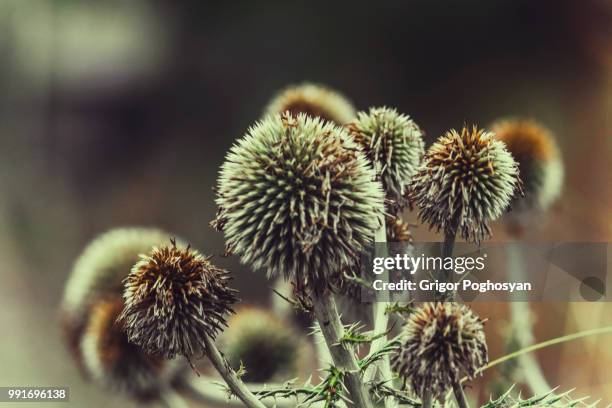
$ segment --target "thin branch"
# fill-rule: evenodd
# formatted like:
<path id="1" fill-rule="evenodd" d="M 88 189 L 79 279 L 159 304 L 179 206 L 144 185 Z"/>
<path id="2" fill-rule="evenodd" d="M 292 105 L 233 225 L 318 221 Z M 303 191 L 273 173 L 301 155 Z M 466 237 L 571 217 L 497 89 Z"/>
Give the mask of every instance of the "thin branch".
<path id="1" fill-rule="evenodd" d="M 204 340 L 206 348 L 206 353 L 213 365 L 225 381 L 233 393 L 249 408 L 266 408 L 264 404 L 255 397 L 238 376 L 217 348 L 212 339 L 208 336 L 204 336 Z"/>

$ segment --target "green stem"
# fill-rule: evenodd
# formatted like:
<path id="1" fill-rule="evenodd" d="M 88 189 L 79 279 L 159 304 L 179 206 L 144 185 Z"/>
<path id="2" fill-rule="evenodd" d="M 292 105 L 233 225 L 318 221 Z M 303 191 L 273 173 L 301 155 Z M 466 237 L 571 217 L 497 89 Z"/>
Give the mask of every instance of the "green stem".
<path id="1" fill-rule="evenodd" d="M 213 340 L 208 336 L 204 336 L 204 341 L 206 348 L 206 353 L 215 368 L 225 381 L 230 389 L 244 404 L 247 408 L 266 408 L 266 406 L 248 389 L 217 348 Z"/>
<path id="2" fill-rule="evenodd" d="M 510 305 L 510 313 L 513 329 L 516 334 L 516 338 L 520 347 L 527 347 L 535 342 L 530 319 L 529 303 L 522 301 L 524 299 L 516 298 L 511 300 Z M 546 379 L 539 364 L 533 354 L 526 354 L 518 357 L 524 378 L 534 394 L 543 394 L 549 391 L 551 388 Z M 510 279 L 516 282 L 521 282 L 525 280 L 526 276 L 523 254 L 518 243 L 512 243 L 507 246 L 507 262 Z"/>
<path id="3" fill-rule="evenodd" d="M 525 354 L 541 349 L 555 345 L 591 336 L 603 334 L 612 334 L 612 326 L 607 326 L 607 327 L 592 329 L 567 335 L 548 340 L 543 342 L 532 345 L 508 354 L 490 362 L 483 367 L 477 370 L 475 374 L 479 374 L 488 369 L 512 359 Z M 461 379 L 462 383 L 469 379 L 465 377 Z"/>
<path id="4" fill-rule="evenodd" d="M 338 370 L 343 373 L 345 381 L 352 403 L 351 408 L 372 408 L 372 403 L 369 394 L 360 376 L 360 369 L 355 354 L 351 347 L 340 342 L 344 334 L 344 327 L 340 319 L 333 296 L 329 293 L 312 296 L 314 312 L 322 333 L 335 365 Z"/>
<path id="5" fill-rule="evenodd" d="M 373 332 L 377 334 L 383 333 L 387 331 L 389 317 L 386 312 L 387 307 L 389 304 L 388 299 L 382 300 L 377 296 L 372 305 L 373 311 Z M 390 366 L 389 356 L 385 354 L 380 361 L 374 364 L 367 372 L 366 377 L 368 381 L 374 378 L 385 381 L 391 378 L 392 374 Z M 388 253 L 386 229 L 386 223 L 384 218 L 382 224 L 376 232 L 375 235 L 376 257 L 386 257 Z M 382 336 L 372 341 L 370 348 L 370 353 L 376 353 L 387 344 L 388 336 Z M 393 408 L 397 405 L 393 399 L 387 399 L 385 406 L 389 408 Z M 388 281 L 389 277 L 388 271 L 385 271 L 379 278 Z M 386 292 L 382 296 L 389 296 Z"/>

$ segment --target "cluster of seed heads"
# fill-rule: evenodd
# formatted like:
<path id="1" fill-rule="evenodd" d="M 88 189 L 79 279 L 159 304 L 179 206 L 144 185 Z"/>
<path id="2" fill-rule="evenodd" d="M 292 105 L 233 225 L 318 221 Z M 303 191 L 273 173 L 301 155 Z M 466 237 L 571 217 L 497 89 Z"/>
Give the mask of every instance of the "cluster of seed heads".
<path id="1" fill-rule="evenodd" d="M 343 125 L 354 119 L 355 115 L 355 109 L 345 96 L 336 91 L 323 86 L 309 83 L 305 83 L 300 85 L 290 86 L 280 92 L 274 97 L 265 110 L 264 116 L 282 114 L 280 113 L 288 112 L 294 116 L 302 113 L 312 117 L 318 117 L 324 120 Z"/>
<path id="2" fill-rule="evenodd" d="M 395 109 L 384 107 L 379 108 L 372 108 L 367 112 L 359 112 L 355 121 L 348 125 L 349 132 L 363 149 L 367 157 L 374 166 L 381 179 L 386 196 L 390 203 L 389 207 L 391 214 L 398 214 L 406 205 L 406 186 L 419 167 L 424 151 L 423 133 L 410 117 L 399 113 Z"/>
<path id="3" fill-rule="evenodd" d="M 181 248 L 172 240 L 171 245 L 155 248 L 134 265 L 124 282 L 123 295 L 125 306 L 118 320 L 124 325 L 129 341 L 142 347 L 147 353 L 170 358 L 180 355 L 190 358 L 205 351 L 205 335 L 214 339 L 226 324 L 225 315 L 232 312 L 232 304 L 236 302 L 236 291 L 227 286 L 231 278 L 227 272 L 214 266 L 210 260 L 189 247 Z"/>
<path id="4" fill-rule="evenodd" d="M 409 196 L 419 209 L 419 219 L 438 230 L 443 230 L 446 234 L 459 232 L 464 239 L 478 243 L 490 235 L 489 222 L 501 216 L 508 206 L 520 183 L 517 165 L 503 143 L 495 139 L 492 133 L 477 129 L 464 127 L 460 133 L 454 130 L 450 130 L 430 147 L 424 158 L 423 163 L 411 183 Z"/>
<path id="5" fill-rule="evenodd" d="M 375 173 L 358 147 L 344 129 L 327 122 L 301 114 L 296 117 L 286 114 L 269 116 L 249 129 L 248 133 L 233 146 L 222 166 L 218 184 L 217 204 L 221 207 L 214 225 L 223 231 L 230 251 L 239 255 L 242 261 L 258 269 L 263 267 L 271 277 L 282 275 L 301 288 L 320 290 L 343 268 L 354 265 L 361 251 L 372 242 L 374 231 L 381 225 L 384 209 L 382 187 L 375 180 Z"/>
<path id="6" fill-rule="evenodd" d="M 516 193 L 511 207 L 513 211 L 523 212 L 531 210 L 546 210 L 560 196 L 564 173 L 563 166 L 558 147 L 550 131 L 538 123 L 528 120 L 504 120 L 495 123 L 492 128 L 497 140 L 502 141 L 517 162 L 523 184 L 524 196 Z"/>
<path id="7" fill-rule="evenodd" d="M 466 376 L 471 379 L 476 375 L 478 369 L 484 366 L 488 361 L 488 354 L 484 331 L 484 321 L 474 314 L 468 306 L 457 303 L 425 303 L 411 314 L 403 330 L 401 345 L 392 357 L 392 367 L 405 380 L 409 382 L 417 395 L 423 395 L 426 391 L 432 393 L 434 397 L 442 400 L 447 392 L 453 384 L 458 384 L 462 377 Z"/>

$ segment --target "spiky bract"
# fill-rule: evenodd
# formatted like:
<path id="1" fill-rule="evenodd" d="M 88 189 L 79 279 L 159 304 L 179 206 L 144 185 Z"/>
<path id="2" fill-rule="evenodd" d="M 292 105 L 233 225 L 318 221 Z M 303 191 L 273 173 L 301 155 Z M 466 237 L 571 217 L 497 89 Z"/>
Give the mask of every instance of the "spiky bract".
<path id="1" fill-rule="evenodd" d="M 564 174 L 563 166 L 558 146 L 550 131 L 535 121 L 527 120 L 503 120 L 495 123 L 491 128 L 497 139 L 503 142 L 518 164 L 524 191 L 524 197 L 517 195 L 511 206 L 512 210 L 521 212 L 531 210 L 546 210 L 559 196 L 561 192 Z"/>
<path id="2" fill-rule="evenodd" d="M 289 86 L 277 94 L 269 104 L 265 111 L 265 115 L 274 115 L 283 113 L 287 111 L 296 117 L 299 113 L 303 113 L 309 116 L 316 117 L 342 125 L 347 123 L 354 119 L 355 115 L 355 109 L 345 96 L 329 88 L 319 85 L 309 83 L 305 83 L 300 85 Z"/>
<path id="3" fill-rule="evenodd" d="M 404 328 L 401 338 L 401 345 L 392 357 L 392 368 L 403 378 L 410 383 L 415 393 L 422 396 L 425 391 L 431 392 L 435 398 L 443 400 L 447 391 L 464 377 L 473 378 L 478 370 L 488 362 L 488 354 L 484 331 L 484 320 L 475 315 L 467 305 L 447 302 L 448 303 L 425 303 L 411 314 Z"/>
<path id="4" fill-rule="evenodd" d="M 374 166 L 381 179 L 387 198 L 390 202 L 389 208 L 392 214 L 396 214 L 406 206 L 406 186 L 419 167 L 424 151 L 423 133 L 409 116 L 398 113 L 397 110 L 385 107 L 380 108 L 370 108 L 369 112 L 359 112 L 355 121 L 348 126 L 349 131 L 357 143 L 361 145 L 367 157 Z"/>
<path id="5" fill-rule="evenodd" d="M 283 275 L 301 289 L 322 289 L 344 267 L 352 266 L 365 246 L 372 242 L 375 229 L 381 225 L 383 213 L 383 194 L 382 189 L 365 157 L 343 129 L 327 122 L 301 114 L 296 117 L 284 114 L 268 117 L 251 128 L 245 137 L 232 147 L 222 167 L 218 184 L 218 197 L 219 213 L 213 225 L 224 232 L 229 250 L 239 255 L 242 261 L 258 269 L 263 267 L 271 277 Z"/>
<path id="6" fill-rule="evenodd" d="M 464 239 L 478 243 L 490 235 L 489 222 L 498 218 L 506 210 L 519 184 L 517 165 L 503 143 L 495 139 L 492 133 L 477 129 L 475 125 L 471 130 L 465 126 L 460 133 L 452 129 L 435 142 L 426 153 L 422 165 L 410 185 L 410 199 L 419 206 L 419 218 L 437 230 L 444 230 L 445 234 L 459 232 Z"/>
<path id="7" fill-rule="evenodd" d="M 220 337 L 226 357 L 234 369 L 238 369 L 242 363 L 246 370 L 243 379 L 249 382 L 265 383 L 275 379 L 279 380 L 296 375 L 297 363 L 302 344 L 289 323 L 281 320 L 264 309 L 252 307 L 246 307 L 237 311 L 236 315 L 231 316 L 228 320 L 228 328 Z"/>
<path id="8" fill-rule="evenodd" d="M 232 312 L 231 306 L 237 300 L 235 291 L 228 286 L 230 278 L 227 272 L 214 266 L 209 257 L 205 257 L 189 247 L 179 247 L 173 240 L 171 245 L 156 247 L 147 255 L 134 265 L 129 275 L 124 281 L 124 290 L 123 295 L 125 307 L 119 318 L 125 328 L 129 341 L 142 347 L 146 352 L 168 358 L 183 355 L 189 358 L 205 351 L 204 337 L 208 336 L 214 339 L 217 334 L 226 324 L 225 315 Z"/>
<path id="9" fill-rule="evenodd" d="M 80 343 L 80 352 L 82 353 L 83 365 L 88 376 L 103 387 L 113 391 L 118 391 L 138 399 L 148 399 L 157 397 L 160 390 L 169 383 L 179 373 L 181 365 L 174 361 L 167 361 L 155 356 L 148 355 L 139 347 L 128 342 L 127 336 L 125 332 L 116 320 L 123 307 L 123 302 L 121 298 L 117 298 L 100 301 L 93 306 Z"/>

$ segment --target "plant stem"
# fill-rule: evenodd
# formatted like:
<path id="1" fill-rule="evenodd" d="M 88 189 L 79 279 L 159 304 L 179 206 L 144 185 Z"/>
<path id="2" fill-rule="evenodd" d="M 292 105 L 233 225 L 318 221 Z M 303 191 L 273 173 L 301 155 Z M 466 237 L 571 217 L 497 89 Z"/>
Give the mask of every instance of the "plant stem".
<path id="1" fill-rule="evenodd" d="M 466 397 L 462 387 L 459 382 L 455 381 L 454 383 L 453 381 L 453 392 L 459 408 L 469 408 L 469 405 Z"/>
<path id="2" fill-rule="evenodd" d="M 185 388 L 185 392 L 190 396 L 209 405 L 216 407 L 232 407 L 236 408 L 245 407 L 242 402 L 234 399 L 228 400 L 226 392 L 215 384 L 216 380 L 209 377 L 197 377 L 193 376 L 183 381 L 180 385 Z M 299 403 L 294 397 L 289 398 L 269 398 L 269 401 L 262 399 L 261 402 L 268 407 L 281 408 L 293 408 Z M 245 383 L 251 392 L 254 392 L 277 388 L 283 388 L 285 384 L 261 384 Z M 313 407 L 319 406 L 313 403 Z"/>
<path id="3" fill-rule="evenodd" d="M 386 310 L 389 303 L 387 300 L 381 300 L 377 297 L 372 303 L 373 313 L 373 332 L 377 335 L 387 331 L 388 323 L 388 317 Z M 366 378 L 370 380 L 377 377 L 380 380 L 389 380 L 392 376 L 389 359 L 389 355 L 384 355 L 380 361 L 374 364 L 366 374 Z M 376 257 L 386 257 L 388 253 L 386 227 L 386 223 L 383 217 L 382 224 L 375 234 Z M 387 336 L 383 336 L 372 341 L 370 348 L 370 353 L 374 353 L 380 350 L 387 342 Z M 386 399 L 389 401 L 384 405 L 392 408 L 396 406 L 394 399 Z M 389 280 L 389 275 L 386 269 L 379 279 Z M 384 293 L 383 296 L 388 296 L 388 293 Z"/>
<path id="4" fill-rule="evenodd" d="M 571 334 L 555 338 L 539 343 L 527 347 L 508 354 L 490 362 L 483 367 L 477 370 L 475 374 L 479 374 L 488 369 L 519 356 L 541 349 L 555 345 L 591 336 L 603 334 L 612 334 L 612 325 L 600 328 L 592 329 Z M 463 377 L 460 382 L 468 381 L 468 377 Z"/>
<path id="5" fill-rule="evenodd" d="M 511 321 L 520 348 L 530 346 L 534 341 L 534 337 L 530 320 L 529 303 L 515 297 L 510 303 Z M 528 385 L 534 394 L 543 394 L 551 390 L 551 388 L 542 372 L 541 368 L 533 354 L 525 354 L 518 357 L 522 372 Z M 526 277 L 523 253 L 518 243 L 512 243 L 507 246 L 507 262 L 510 279 L 516 282 L 520 282 L 524 281 Z"/>
<path id="6" fill-rule="evenodd" d="M 369 394 L 360 376 L 360 369 L 355 355 L 351 347 L 341 343 L 340 341 L 344 334 L 344 327 L 339 317 L 334 299 L 330 293 L 325 293 L 317 296 L 312 296 L 312 299 L 315 315 L 335 365 L 337 369 L 343 373 L 345 380 L 345 384 L 348 390 L 353 408 L 372 408 L 372 403 Z"/>
<path id="7" fill-rule="evenodd" d="M 207 355 L 213 365 L 225 381 L 231 390 L 244 404 L 247 408 L 266 408 L 264 404 L 251 393 L 243 382 L 238 377 L 227 361 L 223 356 L 209 336 L 204 336 L 204 340 L 206 348 Z"/>

